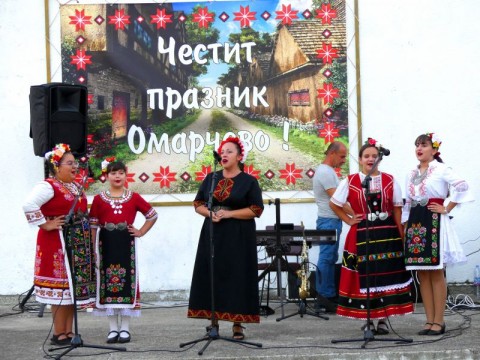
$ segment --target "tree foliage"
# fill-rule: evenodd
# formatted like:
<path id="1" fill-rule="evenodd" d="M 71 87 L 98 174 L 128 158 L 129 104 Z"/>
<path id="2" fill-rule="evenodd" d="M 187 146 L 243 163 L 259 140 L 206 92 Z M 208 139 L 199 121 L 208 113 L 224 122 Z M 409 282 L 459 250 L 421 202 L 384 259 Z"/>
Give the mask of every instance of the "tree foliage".
<path id="1" fill-rule="evenodd" d="M 185 22 L 186 34 L 187 39 L 188 43 L 193 45 L 200 44 L 212 44 L 218 42 L 219 37 L 220 35 L 219 30 L 211 26 L 204 28 L 199 28 L 198 23 L 192 22 L 193 14 L 197 12 L 202 6 L 199 4 L 194 7 L 190 16 L 190 21 Z M 198 64 L 195 60 L 192 65 L 191 76 L 196 77 L 208 73 L 208 65 L 210 64 L 210 60 L 208 56 L 208 52 L 204 52 L 203 57 L 208 61 L 204 64 Z M 214 18 L 216 18 L 215 14 L 216 13 L 212 12 Z"/>

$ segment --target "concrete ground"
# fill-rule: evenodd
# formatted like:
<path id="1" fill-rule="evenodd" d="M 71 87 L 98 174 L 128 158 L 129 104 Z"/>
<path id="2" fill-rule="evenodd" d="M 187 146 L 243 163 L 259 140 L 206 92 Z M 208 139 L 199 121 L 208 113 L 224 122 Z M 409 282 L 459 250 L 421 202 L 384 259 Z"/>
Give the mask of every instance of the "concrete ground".
<path id="1" fill-rule="evenodd" d="M 126 352 L 93 348 L 89 346 L 108 346 L 105 342 L 108 329 L 107 319 L 95 317 L 83 310 L 78 312 L 78 331 L 84 346 L 79 346 L 60 358 L 125 359 L 333 359 L 480 359 L 480 309 L 466 308 L 446 312 L 447 332 L 441 336 L 417 336 L 425 321 L 422 304 L 417 305 L 415 314 L 390 318 L 391 332 L 386 336 L 377 336 L 365 345 L 363 333 L 360 329 L 362 322 L 328 314 L 328 320 L 306 314 L 294 316 L 277 321 L 283 314 L 279 302 L 269 303 L 276 313 L 262 317 L 260 324 L 247 325 L 245 341 L 260 343 L 261 347 L 229 342 L 222 338 L 211 340 L 201 357 L 198 353 L 207 343 L 204 339 L 205 327 L 210 321 L 186 318 L 186 302 L 150 302 L 144 303 L 141 318 L 132 319 L 130 327 L 132 342 L 125 344 Z M 24 312 L 19 312 L 16 298 L 11 297 L 0 301 L 0 359 L 40 359 L 59 355 L 62 351 L 48 351 L 53 347 L 49 343 L 52 320 L 50 310 L 46 308 L 43 317 L 38 316 L 38 302 L 27 302 Z M 220 322 L 220 335 L 231 339 L 231 324 Z M 296 303 L 286 303 L 283 309 L 284 315 L 296 314 L 298 307 Z M 199 343 L 181 347 L 179 345 L 197 339 L 202 339 Z M 332 343 L 332 340 L 356 340 L 352 342 Z M 403 339 L 412 339 L 412 342 L 399 342 Z M 112 344 L 116 349 L 121 344 Z"/>

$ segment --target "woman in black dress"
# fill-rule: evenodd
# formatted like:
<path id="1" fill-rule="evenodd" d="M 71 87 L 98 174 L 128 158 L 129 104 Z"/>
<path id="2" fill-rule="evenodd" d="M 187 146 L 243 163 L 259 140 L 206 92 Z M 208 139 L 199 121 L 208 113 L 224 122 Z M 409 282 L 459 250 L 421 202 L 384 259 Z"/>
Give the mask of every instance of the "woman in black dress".
<path id="1" fill-rule="evenodd" d="M 214 282 L 215 320 L 214 325 L 218 327 L 218 320 L 233 322 L 233 338 L 240 340 L 244 338 L 242 323 L 259 323 L 259 315 L 257 258 L 255 217 L 259 217 L 263 211 L 262 193 L 256 179 L 243 171 L 243 163 L 246 157 L 246 150 L 239 138 L 229 137 L 221 143 L 218 151 L 223 169 L 216 173 L 212 205 L 214 260 Z M 210 212 L 207 206 L 213 173 L 209 173 L 201 185 L 194 202 L 195 211 L 205 217 L 200 236 L 193 273 L 188 312 L 188 317 L 212 319 L 210 268 Z"/>

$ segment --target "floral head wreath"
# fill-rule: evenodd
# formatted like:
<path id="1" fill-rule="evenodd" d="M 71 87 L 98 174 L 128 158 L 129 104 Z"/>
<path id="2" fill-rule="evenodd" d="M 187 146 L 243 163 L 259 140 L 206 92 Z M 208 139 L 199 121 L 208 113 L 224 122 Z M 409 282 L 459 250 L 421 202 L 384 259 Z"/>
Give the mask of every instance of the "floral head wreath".
<path id="1" fill-rule="evenodd" d="M 432 146 L 433 148 L 438 150 L 442 143 L 441 139 L 434 133 L 426 133 L 426 134 L 430 139 L 432 143 Z"/>
<path id="2" fill-rule="evenodd" d="M 241 163 L 245 163 L 248 154 L 248 150 L 246 148 L 244 143 L 237 137 L 232 137 L 232 136 L 222 141 L 218 149 L 218 153 L 221 154 L 222 146 L 229 142 L 230 142 L 238 144 L 240 148 L 240 155 L 242 155 L 242 159 L 240 161 Z"/>
<path id="3" fill-rule="evenodd" d="M 378 141 L 374 139 L 369 137 L 365 143 L 365 145 L 369 145 L 374 146 L 378 149 L 380 150 L 383 146 Z"/>
<path id="4" fill-rule="evenodd" d="M 103 160 L 101 164 L 102 172 L 102 173 L 106 173 L 108 165 L 116 160 L 115 157 L 111 156 L 113 157 L 108 157 Z"/>
<path id="5" fill-rule="evenodd" d="M 59 143 L 50 151 L 45 154 L 45 159 L 51 163 L 55 169 L 56 170 L 57 170 L 59 165 L 62 158 L 66 152 L 71 152 L 69 144 Z"/>

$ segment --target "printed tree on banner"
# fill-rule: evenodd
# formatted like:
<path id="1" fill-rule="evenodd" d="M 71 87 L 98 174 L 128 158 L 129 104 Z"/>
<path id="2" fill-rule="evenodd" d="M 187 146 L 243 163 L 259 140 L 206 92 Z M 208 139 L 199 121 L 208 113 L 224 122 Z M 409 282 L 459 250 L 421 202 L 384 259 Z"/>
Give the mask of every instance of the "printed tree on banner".
<path id="1" fill-rule="evenodd" d="M 286 168 L 284 169 L 280 169 L 279 171 L 281 175 L 280 174 L 280 179 L 286 179 L 286 184 L 289 185 L 290 183 L 294 184 L 296 183 L 296 179 L 302 178 L 301 171 L 302 173 L 302 169 L 296 169 L 295 167 L 295 163 L 291 163 L 293 164 L 286 164 Z"/>
<path id="2" fill-rule="evenodd" d="M 170 183 L 176 181 L 175 177 L 176 173 L 177 172 L 170 172 L 169 167 L 169 166 L 164 167 L 160 166 L 160 172 L 158 173 L 153 173 L 154 177 L 153 182 L 159 182 L 160 184 L 160 188 L 166 187 L 168 188 L 170 187 Z"/>
<path id="3" fill-rule="evenodd" d="M 329 122 L 326 122 L 323 129 L 319 130 L 319 136 L 325 139 L 325 144 L 327 144 L 332 142 L 336 139 L 335 138 L 339 137 L 339 133 L 338 129 L 335 128 L 333 123 Z"/>

